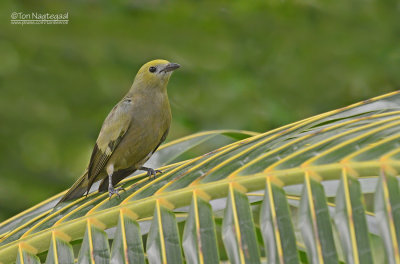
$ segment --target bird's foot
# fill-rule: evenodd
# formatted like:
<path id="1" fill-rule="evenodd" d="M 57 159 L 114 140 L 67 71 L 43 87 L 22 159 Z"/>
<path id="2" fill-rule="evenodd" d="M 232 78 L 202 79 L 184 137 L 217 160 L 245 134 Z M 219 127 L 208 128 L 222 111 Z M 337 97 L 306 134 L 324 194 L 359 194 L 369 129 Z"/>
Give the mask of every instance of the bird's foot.
<path id="1" fill-rule="evenodd" d="M 141 167 L 138 169 L 142 170 L 147 171 L 147 177 L 148 175 L 150 180 L 151 179 L 153 175 L 153 178 L 155 178 L 157 174 L 158 173 L 162 173 L 162 171 L 160 170 L 150 168 L 146 167 Z"/>
<path id="2" fill-rule="evenodd" d="M 113 187 L 111 186 L 110 185 L 108 189 L 109 193 L 109 199 L 111 199 L 112 195 L 115 194 L 120 198 L 120 194 L 119 193 L 120 191 L 124 191 L 126 190 L 122 187 L 120 187 L 116 189 Z"/>

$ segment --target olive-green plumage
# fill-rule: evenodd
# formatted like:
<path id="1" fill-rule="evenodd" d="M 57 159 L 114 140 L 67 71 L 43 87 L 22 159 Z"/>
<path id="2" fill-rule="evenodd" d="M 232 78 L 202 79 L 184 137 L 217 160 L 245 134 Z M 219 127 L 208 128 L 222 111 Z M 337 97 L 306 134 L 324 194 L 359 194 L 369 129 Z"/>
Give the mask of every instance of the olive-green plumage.
<path id="1" fill-rule="evenodd" d="M 167 85 L 172 72 L 181 66 L 164 60 L 153 60 L 142 66 L 136 76 L 131 88 L 123 98 L 112 110 L 105 119 L 93 150 L 88 167 L 83 176 L 81 176 L 58 203 L 82 196 L 86 191 L 87 193 L 94 182 L 101 180 L 99 191 L 109 191 L 110 196 L 119 192 L 112 187 L 122 179 L 139 169 L 148 171 L 149 176 L 154 175 L 158 171 L 142 166 L 150 157 L 167 136 L 171 120 L 171 112 L 167 92 Z"/>

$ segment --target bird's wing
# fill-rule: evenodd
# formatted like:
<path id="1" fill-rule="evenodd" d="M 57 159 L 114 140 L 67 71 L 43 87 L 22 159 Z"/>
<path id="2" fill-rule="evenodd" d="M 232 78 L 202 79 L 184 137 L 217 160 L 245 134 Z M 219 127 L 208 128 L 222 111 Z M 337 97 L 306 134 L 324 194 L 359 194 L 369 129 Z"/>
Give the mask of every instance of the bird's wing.
<path id="1" fill-rule="evenodd" d="M 131 124 L 131 114 L 126 105 L 125 99 L 115 106 L 107 117 L 104 122 L 92 153 L 88 168 L 88 178 L 89 180 L 88 191 L 98 175 L 105 167 L 108 161 L 121 141 L 123 139 Z"/>

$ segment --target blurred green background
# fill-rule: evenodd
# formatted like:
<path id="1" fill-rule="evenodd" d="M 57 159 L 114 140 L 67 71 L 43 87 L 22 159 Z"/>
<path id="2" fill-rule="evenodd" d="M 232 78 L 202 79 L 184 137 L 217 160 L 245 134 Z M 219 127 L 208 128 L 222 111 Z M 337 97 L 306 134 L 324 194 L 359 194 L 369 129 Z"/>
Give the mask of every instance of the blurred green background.
<path id="1" fill-rule="evenodd" d="M 129 88 L 139 67 L 151 59 L 161 58 L 179 63 L 183 66 L 170 78 L 169 91 L 173 115 L 173 122 L 168 140 L 204 130 L 230 128 L 262 132 L 279 126 L 397 89 L 400 83 L 400 36 L 399 5 L 397 1 L 208 1 L 142 1 L 1 1 L 0 51 L 0 221 L 5 219 L 69 187 L 84 170 L 102 122 L 110 110 Z M 10 25 L 11 12 L 69 13 L 69 25 Z"/>

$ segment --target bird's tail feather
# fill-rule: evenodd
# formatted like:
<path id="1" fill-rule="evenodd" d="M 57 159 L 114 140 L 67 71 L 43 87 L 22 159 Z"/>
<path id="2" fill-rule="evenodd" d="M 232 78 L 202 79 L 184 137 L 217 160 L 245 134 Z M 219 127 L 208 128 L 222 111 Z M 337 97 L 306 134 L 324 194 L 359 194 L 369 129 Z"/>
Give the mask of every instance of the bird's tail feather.
<path id="1" fill-rule="evenodd" d="M 69 190 L 61 199 L 57 204 L 56 206 L 61 203 L 66 201 L 80 197 L 87 191 L 89 182 L 88 177 L 87 171 L 85 171 L 85 173 L 73 184 Z"/>

